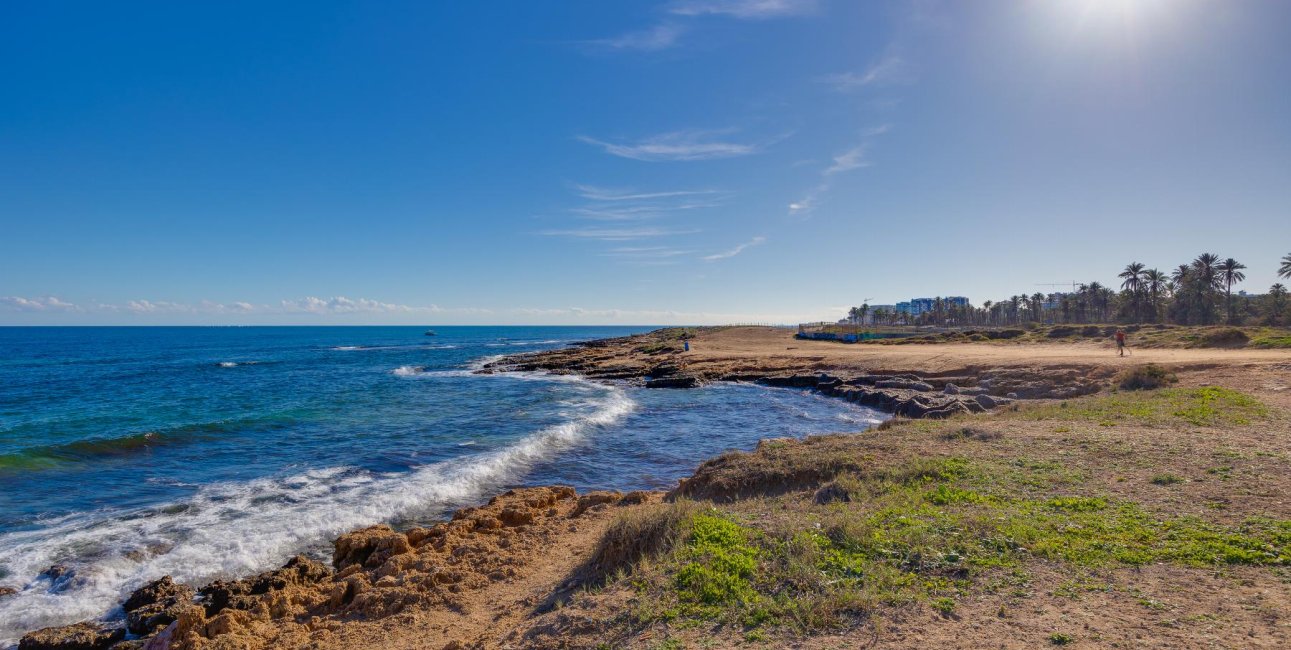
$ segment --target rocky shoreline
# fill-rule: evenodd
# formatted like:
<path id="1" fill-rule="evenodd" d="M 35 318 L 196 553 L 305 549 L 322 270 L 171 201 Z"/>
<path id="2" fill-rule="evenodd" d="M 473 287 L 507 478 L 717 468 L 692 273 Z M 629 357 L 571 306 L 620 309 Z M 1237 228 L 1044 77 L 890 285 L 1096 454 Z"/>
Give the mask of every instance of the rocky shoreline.
<path id="1" fill-rule="evenodd" d="M 567 348 L 507 356 L 485 365 L 481 372 L 542 371 L 560 374 L 575 374 L 592 379 L 622 381 L 649 388 L 691 388 L 714 382 L 746 382 L 773 386 L 806 388 L 908 418 L 945 418 L 960 413 L 980 413 L 1011 404 L 1016 400 L 1067 399 L 1094 393 L 1105 388 L 1113 372 L 1077 367 L 1020 368 L 1016 367 L 981 368 L 971 367 L 935 373 L 906 370 L 880 370 L 812 364 L 811 372 L 803 372 L 802 363 L 791 360 L 769 360 L 760 364 L 746 360 L 693 359 L 679 345 L 672 345 L 673 330 L 662 330 L 645 334 L 579 343 Z"/>
<path id="2" fill-rule="evenodd" d="M 596 492 L 579 496 L 572 488 L 556 486 L 513 490 L 491 499 L 485 506 L 459 509 L 448 522 L 400 532 L 382 524 L 342 534 L 335 542 L 331 565 L 303 556 L 294 557 L 281 568 L 238 580 L 213 582 L 199 588 L 175 583 L 167 575 L 138 589 L 120 604 L 124 620 L 113 624 L 90 621 L 33 631 L 20 639 L 19 650 L 121 650 L 226 649 L 339 644 L 348 623 L 407 619 L 439 610 L 460 614 L 491 605 L 471 600 L 490 585 L 520 580 L 533 569 L 554 539 L 589 524 L 604 525 L 613 507 L 661 500 L 661 493 Z M 638 335 L 591 341 L 560 349 L 503 357 L 484 366 L 479 372 L 539 371 L 630 383 L 649 388 L 692 388 L 714 382 L 745 382 L 809 389 L 908 418 L 943 418 L 962 413 L 981 413 L 1022 400 L 1073 398 L 1102 390 L 1112 373 L 1083 367 L 968 367 L 935 373 L 812 362 L 792 358 L 760 360 L 688 357 L 674 329 Z M 567 591 L 596 578 L 599 568 L 590 561 L 582 563 L 561 582 Z M 446 641 L 428 647 L 465 648 L 451 625 L 426 624 Z M 687 495 L 698 484 L 683 482 L 678 490 Z"/>
<path id="3" fill-rule="evenodd" d="M 580 495 L 567 486 L 515 489 L 490 499 L 484 506 L 459 509 L 449 521 L 400 532 L 382 524 L 346 533 L 336 540 L 330 565 L 305 556 L 292 557 L 282 568 L 234 581 L 218 580 L 196 589 L 165 576 L 136 590 L 121 604 L 125 620 L 114 624 L 90 621 L 33 631 L 20 639 L 19 650 L 143 650 L 302 647 L 319 643 L 346 646 L 337 636 L 348 622 L 396 620 L 406 625 L 415 612 L 444 611 L 460 614 L 487 607 L 477 594 L 490 586 L 522 581 L 559 534 L 605 522 L 617 507 L 660 500 L 659 493 L 599 491 Z M 467 648 L 473 640 L 457 638 L 451 625 L 429 625 L 446 639 L 432 648 Z M 567 577 L 565 591 L 598 576 L 598 567 L 590 563 Z"/>

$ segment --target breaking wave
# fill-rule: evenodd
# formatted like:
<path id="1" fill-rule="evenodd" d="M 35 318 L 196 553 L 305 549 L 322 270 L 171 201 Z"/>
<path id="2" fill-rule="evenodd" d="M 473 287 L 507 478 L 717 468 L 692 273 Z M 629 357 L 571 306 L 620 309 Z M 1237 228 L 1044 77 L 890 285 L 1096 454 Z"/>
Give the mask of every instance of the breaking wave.
<path id="1" fill-rule="evenodd" d="M 504 448 L 425 465 L 397 475 L 348 466 L 314 469 L 290 476 L 206 485 L 184 501 L 133 511 L 96 510 L 42 522 L 42 528 L 0 534 L 0 545 L 7 553 L 0 570 L 6 584 L 18 584 L 22 590 L 0 601 L 0 645 L 14 642 L 25 631 L 109 614 L 118 600 L 145 582 L 167 574 L 182 582 L 199 584 L 213 579 L 239 577 L 279 565 L 293 554 L 319 547 L 343 532 L 378 522 L 434 516 L 522 478 L 528 469 L 581 442 L 630 413 L 637 406 L 621 388 L 585 382 L 567 420 L 535 431 Z M 67 564 L 74 573 L 55 584 L 39 573 L 56 562 Z M 148 434 L 140 434 L 135 442 L 109 443 L 107 448 L 154 444 Z"/>

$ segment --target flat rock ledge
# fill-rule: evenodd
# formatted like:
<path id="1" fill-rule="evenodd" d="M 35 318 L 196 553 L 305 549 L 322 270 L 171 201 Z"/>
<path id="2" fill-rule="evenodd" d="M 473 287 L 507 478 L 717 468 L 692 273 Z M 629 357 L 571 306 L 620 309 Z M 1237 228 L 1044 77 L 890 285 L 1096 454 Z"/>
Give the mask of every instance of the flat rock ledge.
<path id="1" fill-rule="evenodd" d="M 815 389 L 832 396 L 908 418 L 944 418 L 960 413 L 981 413 L 1010 404 L 1019 399 L 1068 399 L 1097 392 L 1106 386 L 1107 374 L 1083 368 L 971 368 L 932 377 L 912 372 L 891 372 L 868 374 L 842 370 L 823 370 L 806 373 L 789 368 L 733 367 L 728 364 L 694 364 L 682 354 L 641 355 L 639 343 L 630 337 L 590 342 L 562 349 L 508 356 L 487 365 L 479 372 L 486 373 L 515 371 L 575 374 L 596 380 L 619 381 L 649 388 L 687 389 L 723 381 Z"/>

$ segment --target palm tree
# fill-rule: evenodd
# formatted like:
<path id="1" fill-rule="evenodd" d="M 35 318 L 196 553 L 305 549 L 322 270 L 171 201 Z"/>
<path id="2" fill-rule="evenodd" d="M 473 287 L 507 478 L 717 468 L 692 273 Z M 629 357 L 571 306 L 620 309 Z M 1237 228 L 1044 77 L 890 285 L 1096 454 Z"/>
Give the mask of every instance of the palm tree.
<path id="1" fill-rule="evenodd" d="M 1219 263 L 1216 268 L 1219 274 L 1219 277 L 1224 284 L 1228 318 L 1229 324 L 1233 324 L 1235 317 L 1232 301 L 1231 289 L 1233 285 L 1245 279 L 1245 275 L 1240 271 L 1246 267 L 1231 257 Z"/>
<path id="2" fill-rule="evenodd" d="M 1285 307 L 1288 292 L 1286 287 L 1280 283 L 1271 286 L 1269 293 L 1269 299 L 1271 303 L 1266 319 L 1269 324 L 1277 324 Z"/>
<path id="3" fill-rule="evenodd" d="M 1139 305 L 1140 291 L 1142 284 L 1142 274 L 1146 268 L 1144 264 L 1137 262 L 1133 262 L 1125 266 L 1127 267 L 1117 276 L 1123 279 L 1122 289 L 1130 293 L 1131 303 L 1131 312 L 1140 312 Z"/>
<path id="4" fill-rule="evenodd" d="M 1038 323 L 1043 322 L 1043 316 L 1042 315 L 1045 298 L 1044 294 L 1037 292 L 1031 296 L 1031 307 L 1033 316 L 1032 320 Z"/>
<path id="5" fill-rule="evenodd" d="M 1291 278 L 1291 254 L 1288 254 L 1281 259 L 1281 264 L 1278 273 L 1279 277 L 1287 278 Z"/>
<path id="6" fill-rule="evenodd" d="M 1198 278 L 1205 285 L 1217 289 L 1222 286 L 1218 272 L 1218 265 L 1220 262 L 1219 256 L 1209 253 L 1203 253 L 1196 258 L 1192 263 L 1193 269 L 1197 272 Z"/>
<path id="7" fill-rule="evenodd" d="M 1148 295 L 1153 321 L 1159 320 L 1159 300 L 1161 296 L 1167 288 L 1168 278 L 1166 274 L 1155 268 L 1153 269 L 1148 269 L 1142 272 L 1142 284 Z"/>

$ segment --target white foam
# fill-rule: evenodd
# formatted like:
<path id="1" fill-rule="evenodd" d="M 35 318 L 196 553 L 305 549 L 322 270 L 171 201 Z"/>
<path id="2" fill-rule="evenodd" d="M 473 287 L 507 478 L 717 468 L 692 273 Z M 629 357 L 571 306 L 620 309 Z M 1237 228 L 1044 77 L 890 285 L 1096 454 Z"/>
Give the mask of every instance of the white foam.
<path id="1" fill-rule="evenodd" d="M 424 366 L 403 365 L 391 371 L 393 375 L 404 377 L 410 377 L 419 375 L 425 372 Z"/>
<path id="2" fill-rule="evenodd" d="M 0 548 L 5 549 L 6 583 L 26 583 L 23 591 L 0 600 L 0 645 L 12 643 L 24 632 L 46 626 L 64 624 L 107 614 L 122 597 L 145 582 L 167 574 L 182 582 L 200 584 L 213 579 L 237 577 L 279 566 L 291 555 L 327 542 L 343 532 L 383 521 L 431 515 L 468 502 L 517 480 L 533 465 L 579 443 L 596 430 L 616 422 L 636 407 L 622 389 L 583 382 L 579 398 L 570 405 L 577 414 L 566 422 L 541 429 L 500 450 L 469 455 L 429 465 L 401 474 L 381 474 L 346 466 L 317 469 L 292 476 L 204 486 L 189 500 L 144 511 L 98 510 L 45 522 L 40 529 L 0 535 Z M 55 562 L 74 566 L 76 574 L 60 591 L 50 592 L 50 583 L 35 576 Z M 571 381 L 554 375 L 548 381 Z"/>
<path id="3" fill-rule="evenodd" d="M 229 361 L 219 362 L 218 366 L 226 368 L 235 367 L 239 364 L 238 363 Z"/>

